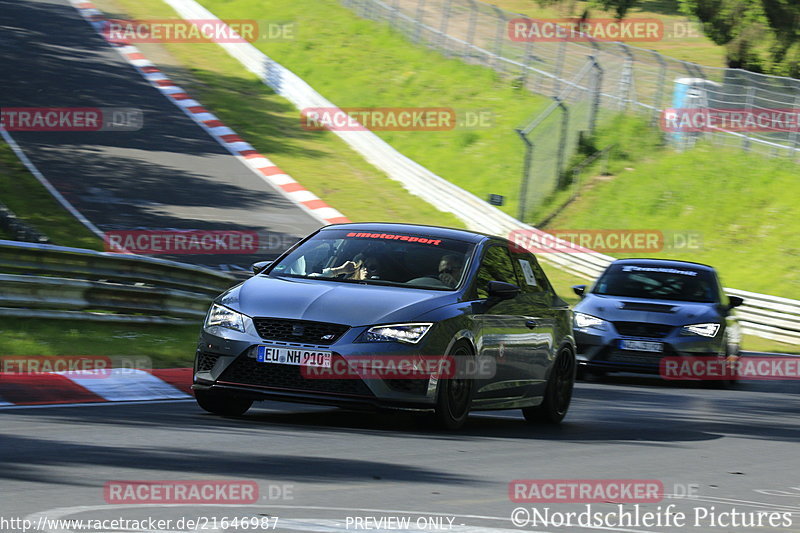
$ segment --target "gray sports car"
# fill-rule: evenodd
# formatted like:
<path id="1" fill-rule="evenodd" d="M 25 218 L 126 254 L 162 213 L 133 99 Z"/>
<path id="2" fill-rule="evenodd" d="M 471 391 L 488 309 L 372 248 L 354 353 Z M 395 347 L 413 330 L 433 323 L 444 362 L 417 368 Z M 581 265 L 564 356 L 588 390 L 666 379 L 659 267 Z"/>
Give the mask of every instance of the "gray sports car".
<path id="1" fill-rule="evenodd" d="M 197 348 L 193 388 L 200 407 L 221 415 L 242 415 L 254 401 L 267 399 L 361 408 L 395 409 L 430 412 L 448 429 L 463 425 L 471 409 L 522 409 L 527 420 L 559 423 L 565 415 L 570 402 L 576 367 L 571 311 L 553 289 L 534 256 L 502 238 L 461 230 L 415 225 L 377 223 L 329 225 L 301 241 L 273 262 L 255 264 L 255 276 L 217 297 L 208 313 Z"/>

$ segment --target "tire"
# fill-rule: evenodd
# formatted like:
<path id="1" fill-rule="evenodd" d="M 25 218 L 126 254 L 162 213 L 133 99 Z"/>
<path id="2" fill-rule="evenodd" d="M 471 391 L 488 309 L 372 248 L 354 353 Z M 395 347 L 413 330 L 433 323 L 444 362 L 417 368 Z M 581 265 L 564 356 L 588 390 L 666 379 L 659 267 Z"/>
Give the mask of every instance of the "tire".
<path id="1" fill-rule="evenodd" d="M 439 427 L 449 430 L 456 430 L 463 426 L 468 417 L 474 392 L 474 379 L 456 377 L 451 379 L 440 379 L 437 394 L 437 401 L 435 411 L 435 421 Z M 474 356 L 473 350 L 467 342 L 459 342 L 452 349 L 450 355 L 459 357 Z"/>
<path id="2" fill-rule="evenodd" d="M 559 424 L 565 417 L 569 407 L 575 382 L 576 366 L 575 358 L 571 351 L 565 348 L 561 350 L 553 366 L 546 388 L 543 402 L 540 405 L 521 409 L 526 421 L 530 423 Z"/>
<path id="3" fill-rule="evenodd" d="M 201 408 L 210 413 L 223 416 L 239 416 L 244 414 L 253 404 L 253 400 L 234 396 L 227 394 L 213 391 L 195 390 L 194 392 L 196 401 Z"/>

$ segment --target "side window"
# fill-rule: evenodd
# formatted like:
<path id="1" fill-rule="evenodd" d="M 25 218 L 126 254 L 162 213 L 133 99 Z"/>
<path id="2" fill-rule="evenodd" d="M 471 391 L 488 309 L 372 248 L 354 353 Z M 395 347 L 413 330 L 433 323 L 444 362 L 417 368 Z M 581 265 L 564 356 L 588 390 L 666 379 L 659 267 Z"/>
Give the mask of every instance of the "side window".
<path id="1" fill-rule="evenodd" d="M 494 245 L 487 249 L 476 277 L 476 289 L 478 298 L 488 298 L 487 285 L 489 281 L 501 281 L 514 284 L 519 285 L 515 269 L 508 251 L 505 246 Z"/>
<path id="2" fill-rule="evenodd" d="M 533 255 L 526 253 L 511 253 L 514 260 L 514 265 L 517 270 L 518 276 L 521 282 L 520 286 L 524 292 L 535 293 L 547 291 L 549 288 L 549 284 L 543 271 Z"/>

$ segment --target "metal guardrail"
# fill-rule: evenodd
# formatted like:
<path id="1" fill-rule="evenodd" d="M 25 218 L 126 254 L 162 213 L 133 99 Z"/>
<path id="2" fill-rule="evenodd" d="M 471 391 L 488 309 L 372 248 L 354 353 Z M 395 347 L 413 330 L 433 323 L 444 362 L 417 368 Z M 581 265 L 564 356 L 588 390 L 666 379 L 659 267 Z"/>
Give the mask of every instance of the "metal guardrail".
<path id="1" fill-rule="evenodd" d="M 31 318 L 74 318 L 99 321 L 162 323 L 195 323 L 204 316 L 212 299 L 218 294 L 236 283 L 237 279 L 232 276 L 197 266 L 143 256 L 108 253 L 59 246 L 0 240 L 0 315 Z"/>
<path id="2" fill-rule="evenodd" d="M 332 131 L 369 162 L 395 180 L 401 182 L 406 189 L 442 211 L 453 213 L 472 230 L 507 236 L 521 230 L 533 232 L 540 231 L 500 211 L 479 198 L 435 174 L 402 154 L 369 130 L 361 131 Z M 744 297 L 746 303 L 738 310 L 745 333 L 792 344 L 800 344 L 800 301 L 730 289 L 725 289 L 729 294 Z M 314 107 L 337 107 L 314 90 L 309 84 L 250 44 L 246 43 L 218 43 L 221 47 L 278 94 L 291 102 L 299 109 Z M 594 280 L 615 258 L 597 253 L 561 253 L 554 251 L 537 255 L 542 260 L 581 279 Z M 219 20 L 215 15 L 194 0 L 164 0 L 184 19 Z"/>

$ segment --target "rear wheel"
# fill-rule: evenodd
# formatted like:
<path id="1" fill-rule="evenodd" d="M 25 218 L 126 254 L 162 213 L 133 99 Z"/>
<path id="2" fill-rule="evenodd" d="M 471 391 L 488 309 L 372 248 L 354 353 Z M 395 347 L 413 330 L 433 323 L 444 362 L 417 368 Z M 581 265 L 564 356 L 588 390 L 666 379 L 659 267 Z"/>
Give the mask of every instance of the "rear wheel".
<path id="1" fill-rule="evenodd" d="M 194 392 L 197 403 L 203 409 L 211 413 L 223 416 L 238 416 L 243 414 L 252 406 L 253 400 L 234 396 L 224 393 L 213 391 L 195 390 Z"/>
<path id="2" fill-rule="evenodd" d="M 569 408 L 575 379 L 576 367 L 575 358 L 571 351 L 565 348 L 559 354 L 554 364 L 546 388 L 543 402 L 537 406 L 522 409 L 525 419 L 530 423 L 558 424 L 563 420 Z"/>
<path id="3" fill-rule="evenodd" d="M 466 343 L 458 343 L 451 352 L 456 362 L 456 371 L 454 376 L 449 378 L 440 378 L 437 395 L 437 402 L 435 410 L 435 415 L 438 425 L 446 429 L 453 430 L 463 426 L 468 417 L 474 390 L 474 380 L 469 378 L 464 370 L 465 364 L 469 357 L 474 355 L 470 346 Z"/>

